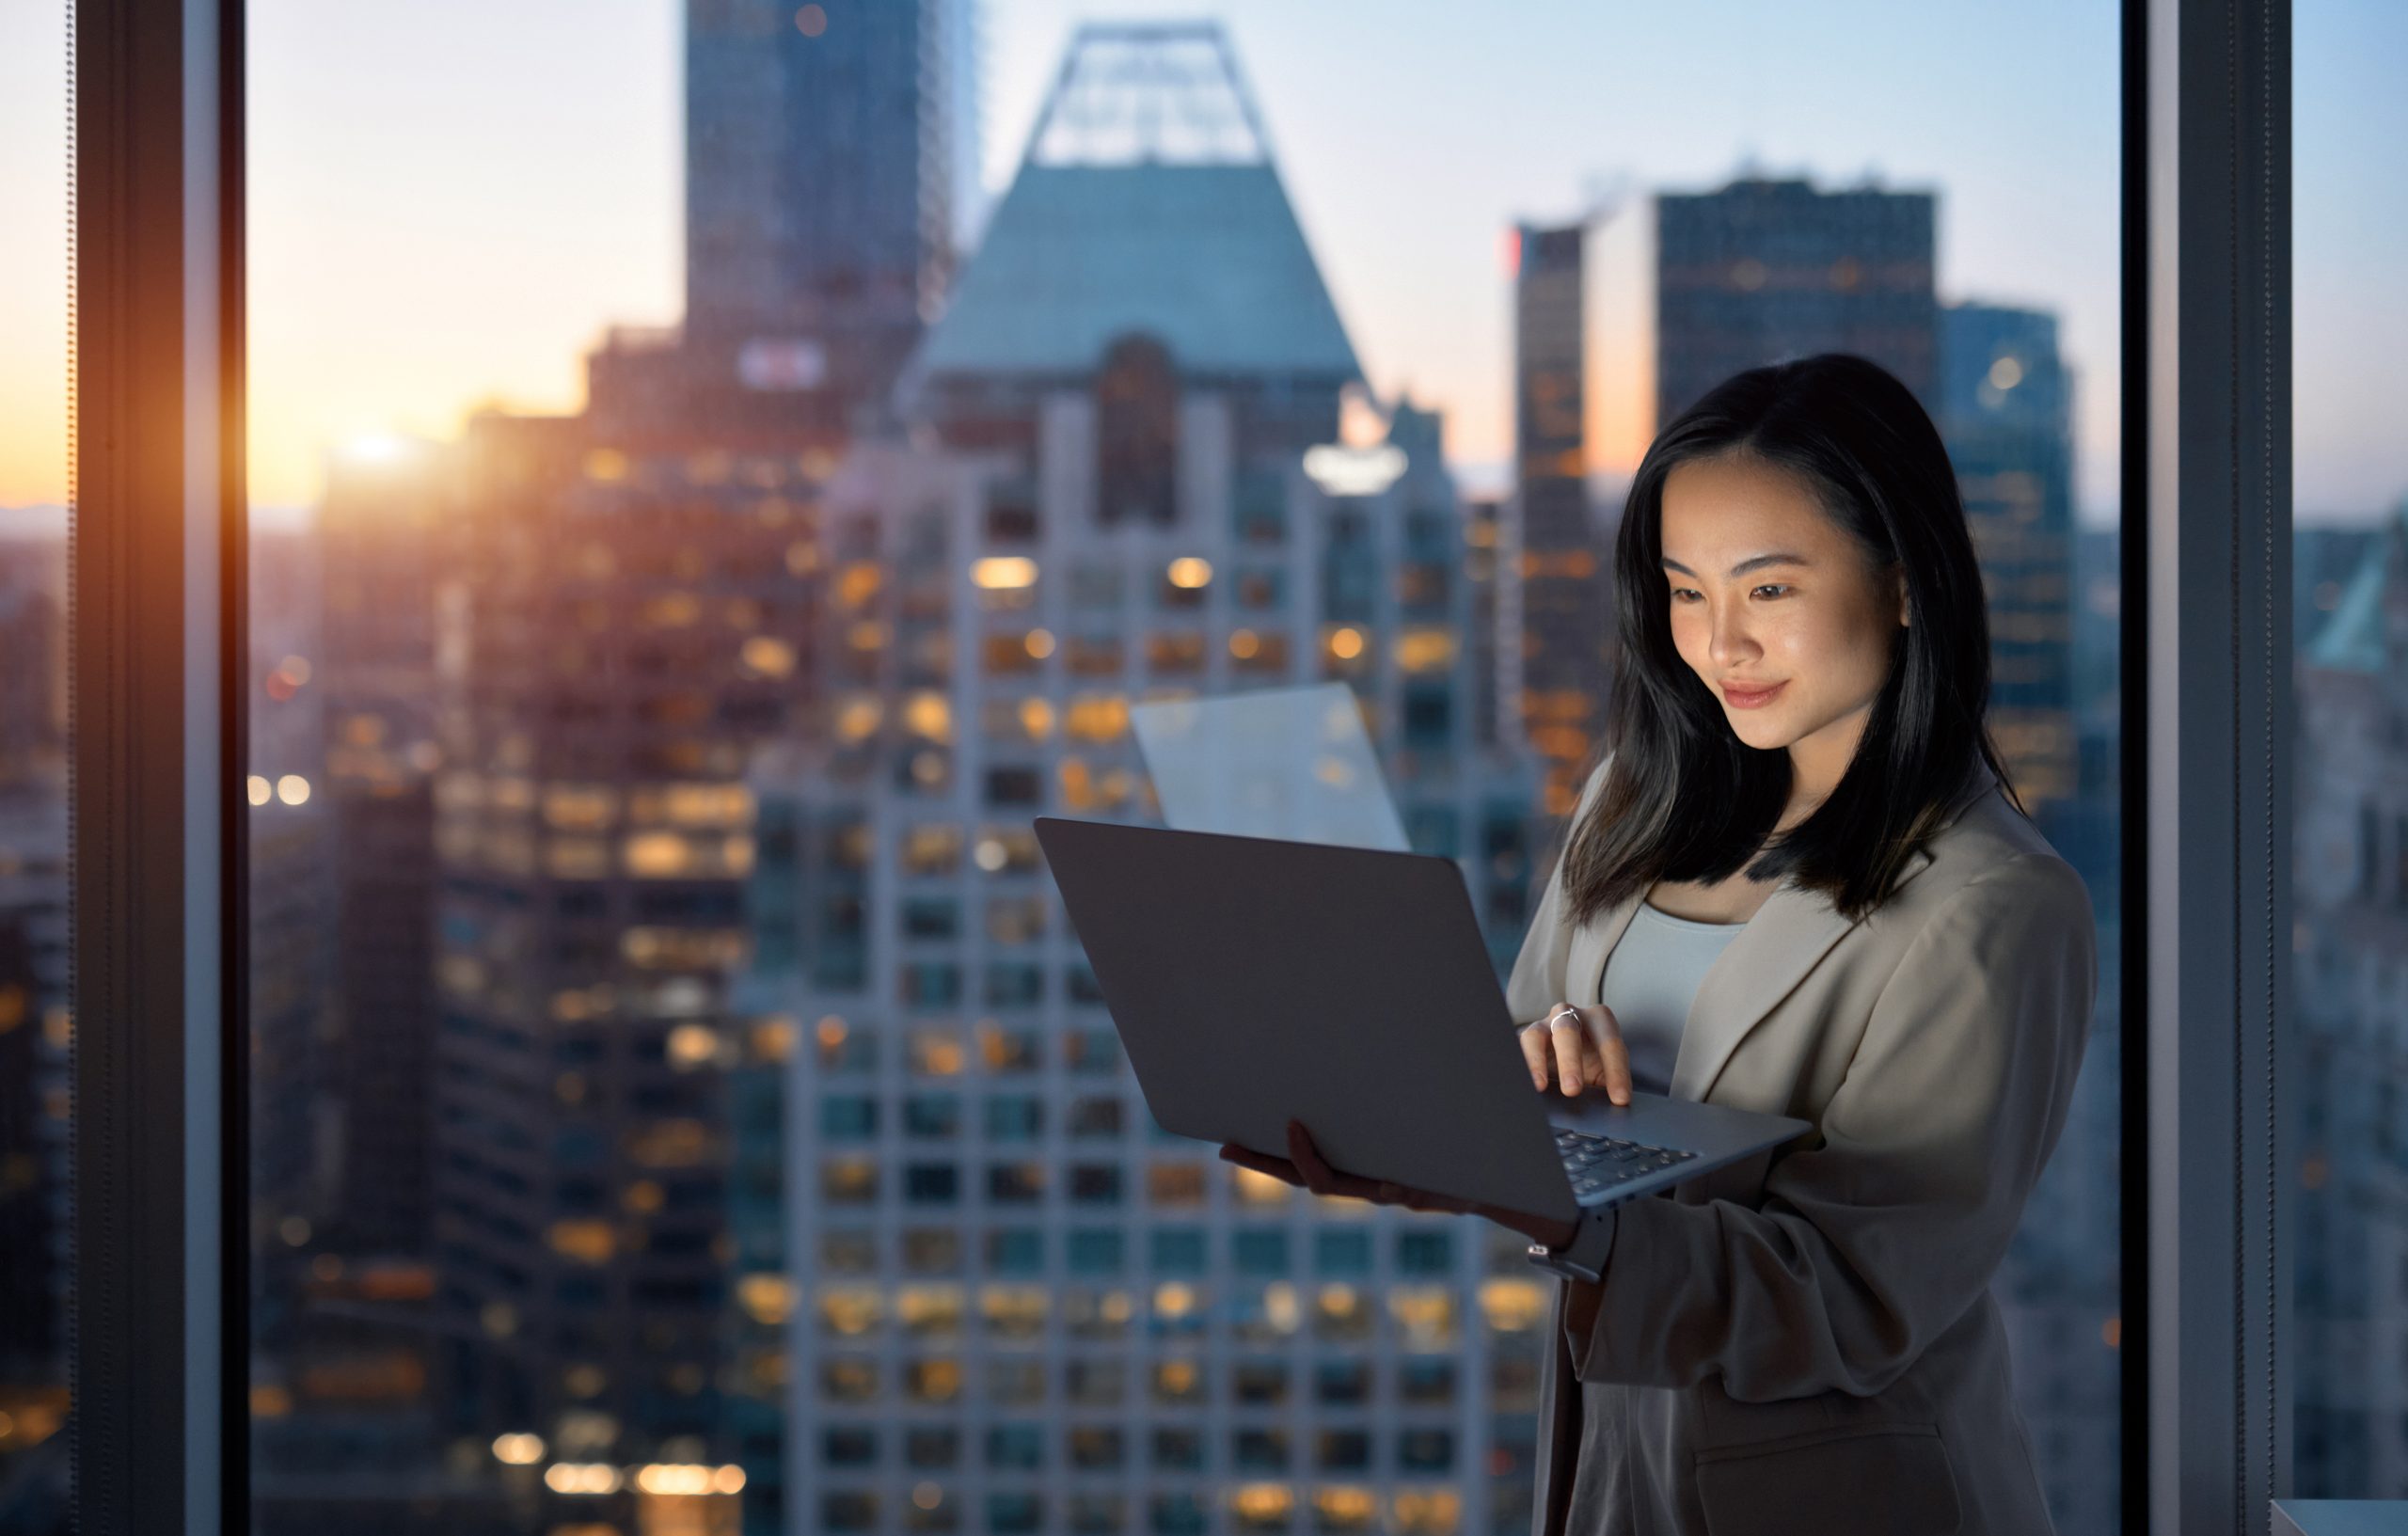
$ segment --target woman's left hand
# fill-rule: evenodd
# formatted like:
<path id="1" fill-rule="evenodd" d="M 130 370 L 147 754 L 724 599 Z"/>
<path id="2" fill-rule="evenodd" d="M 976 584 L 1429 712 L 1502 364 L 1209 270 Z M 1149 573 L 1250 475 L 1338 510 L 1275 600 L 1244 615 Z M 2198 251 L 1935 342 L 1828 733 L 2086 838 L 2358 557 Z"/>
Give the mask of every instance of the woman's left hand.
<path id="1" fill-rule="evenodd" d="M 1220 1158 L 1323 1196 L 1360 1198 L 1377 1205 L 1399 1206 L 1408 1210 L 1480 1215 L 1551 1246 L 1560 1246 L 1572 1237 L 1575 1224 L 1407 1186 L 1338 1172 L 1322 1157 L 1302 1122 L 1291 1118 L 1286 1125 L 1290 1158 L 1282 1159 L 1256 1152 L 1236 1143 L 1224 1143 L 1219 1149 Z"/>

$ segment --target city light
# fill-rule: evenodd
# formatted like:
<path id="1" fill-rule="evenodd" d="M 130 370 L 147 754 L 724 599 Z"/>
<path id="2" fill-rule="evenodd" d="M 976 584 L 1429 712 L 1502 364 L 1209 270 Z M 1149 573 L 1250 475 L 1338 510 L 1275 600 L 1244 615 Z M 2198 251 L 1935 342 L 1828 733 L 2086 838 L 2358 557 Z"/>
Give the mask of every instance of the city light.
<path id="1" fill-rule="evenodd" d="M 1385 444 L 1358 449 L 1338 444 L 1321 444 L 1307 450 L 1303 457 L 1304 471 L 1326 495 L 1347 497 L 1365 497 L 1380 495 L 1403 475 L 1408 466 L 1407 454 L 1396 445 Z"/>
<path id="2" fill-rule="evenodd" d="M 1174 586 L 1184 589 L 1198 589 L 1208 585 L 1213 572 L 1209 562 L 1201 557 L 1187 556 L 1172 560 L 1166 569 L 1166 578 Z"/>
<path id="3" fill-rule="evenodd" d="M 562 1462 L 546 1468 L 545 1480 L 547 1486 L 556 1493 L 566 1495 L 606 1495 L 618 1492 L 624 1483 L 618 1469 L 606 1464 Z"/>
<path id="4" fill-rule="evenodd" d="M 971 576 L 974 584 L 985 589 L 997 590 L 1024 588 L 1033 585 L 1038 578 L 1038 567 L 1035 560 L 1020 556 L 984 557 L 972 563 Z"/>
<path id="5" fill-rule="evenodd" d="M 277 781 L 277 796 L 286 805 L 297 806 L 306 802 L 309 798 L 311 790 L 309 781 L 299 774 L 286 774 Z"/>
<path id="6" fill-rule="evenodd" d="M 507 1465 L 531 1465 L 541 1460 L 547 1447 L 540 1436 L 531 1433 L 504 1433 L 492 1441 L 492 1452 L 496 1459 Z"/>
<path id="7" fill-rule="evenodd" d="M 273 787 L 269 780 L 263 776 L 254 774 L 247 777 L 246 789 L 248 802 L 256 807 L 269 804 L 273 798 Z"/>

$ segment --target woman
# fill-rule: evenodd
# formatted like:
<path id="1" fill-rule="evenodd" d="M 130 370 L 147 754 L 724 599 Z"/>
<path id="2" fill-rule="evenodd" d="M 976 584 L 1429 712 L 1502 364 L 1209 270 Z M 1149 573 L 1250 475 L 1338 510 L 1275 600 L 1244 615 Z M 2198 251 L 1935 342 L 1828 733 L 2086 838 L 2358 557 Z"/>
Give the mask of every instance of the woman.
<path id="1" fill-rule="evenodd" d="M 1634 478 L 1614 551 L 1620 656 L 1603 760 L 1591 773 L 1506 991 L 1536 1087 L 1622 1101 L 1638 1086 L 1810 1120 L 1814 1130 L 1779 1150 L 1615 1210 L 1598 1283 L 1559 1279 L 1542 1382 L 1538 1533 L 2047 1533 L 2051 1530 L 1989 1283 L 2065 1120 L 2097 989 L 2092 908 L 2081 880 L 2009 800 L 1985 724 L 1990 668 L 1982 581 L 1949 460 L 1926 414 L 1895 377 L 1860 357 L 1825 354 L 1733 377 L 1661 432 Z M 1575 1236 L 1568 1225 L 1334 1172 L 1294 1125 L 1287 1161 L 1225 1146 L 1222 1155 L 1318 1191 L 1426 1210 L 1476 1211 L 1560 1249 Z"/>

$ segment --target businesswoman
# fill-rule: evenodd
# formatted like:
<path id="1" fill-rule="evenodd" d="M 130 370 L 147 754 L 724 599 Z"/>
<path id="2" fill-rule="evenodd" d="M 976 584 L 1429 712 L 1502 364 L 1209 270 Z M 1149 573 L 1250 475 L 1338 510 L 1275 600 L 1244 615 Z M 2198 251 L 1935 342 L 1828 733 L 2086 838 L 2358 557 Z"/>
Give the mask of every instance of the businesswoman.
<path id="1" fill-rule="evenodd" d="M 1582 1253 L 1599 1281 L 1558 1280 L 1541 1386 L 1537 1536 L 2042 1533 L 2051 1528 L 1989 1283 L 2066 1119 L 2096 991 L 2093 914 L 2083 885 L 2013 800 L 1984 723 L 1991 676 L 1983 584 L 1948 456 L 1929 419 L 1899 380 L 1863 358 L 1827 354 L 1739 373 L 1663 429 L 1636 473 L 1615 545 L 1618 664 L 1601 761 L 1590 773 L 1506 991 L 1535 1087 L 1625 1101 L 1633 1086 L 1810 1120 L 1814 1131 L 1773 1152 L 1625 1205 L 1584 1228 L 1334 1171 L 1294 1125 L 1286 1161 L 1228 1146 L 1222 1155 L 1325 1194 L 1490 1216 L 1534 1238 L 1542 1254 Z"/>

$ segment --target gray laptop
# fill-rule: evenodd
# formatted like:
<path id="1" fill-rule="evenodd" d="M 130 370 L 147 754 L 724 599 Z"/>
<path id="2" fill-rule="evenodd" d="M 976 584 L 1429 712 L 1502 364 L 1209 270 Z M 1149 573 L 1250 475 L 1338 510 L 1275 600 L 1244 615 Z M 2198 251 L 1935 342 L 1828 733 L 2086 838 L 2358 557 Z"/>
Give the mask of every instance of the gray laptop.
<path id="1" fill-rule="evenodd" d="M 1801 1121 L 1641 1093 L 1619 1108 L 1593 1088 L 1574 1099 L 1534 1089 L 1510 1017 L 1458 865 L 1444 857 L 1325 844 L 1038 816 L 1033 827 L 1154 1118 L 1173 1133 L 1286 1157 L 1286 1121 L 1301 1119 L 1334 1168 L 1559 1219 L 1647 1194 L 1771 1148 L 1809 1129 Z"/>

